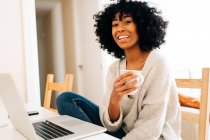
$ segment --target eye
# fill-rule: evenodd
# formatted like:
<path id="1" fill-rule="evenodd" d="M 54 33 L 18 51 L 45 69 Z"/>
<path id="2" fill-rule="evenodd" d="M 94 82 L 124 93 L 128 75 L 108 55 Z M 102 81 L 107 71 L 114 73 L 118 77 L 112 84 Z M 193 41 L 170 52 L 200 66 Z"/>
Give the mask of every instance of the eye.
<path id="1" fill-rule="evenodd" d="M 119 25 L 117 23 L 113 23 L 112 26 L 113 27 L 117 27 Z"/>
<path id="2" fill-rule="evenodd" d="M 127 20 L 123 23 L 128 24 L 132 22 L 133 21 L 129 20 Z"/>

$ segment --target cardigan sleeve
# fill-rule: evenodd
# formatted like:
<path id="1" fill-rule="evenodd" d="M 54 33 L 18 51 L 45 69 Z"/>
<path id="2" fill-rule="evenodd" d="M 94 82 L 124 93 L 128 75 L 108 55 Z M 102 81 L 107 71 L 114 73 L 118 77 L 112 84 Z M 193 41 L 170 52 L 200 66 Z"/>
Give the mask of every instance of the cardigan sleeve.
<path id="1" fill-rule="evenodd" d="M 106 127 L 108 131 L 113 132 L 117 131 L 120 127 L 121 129 L 122 124 L 123 114 L 121 108 L 120 111 L 120 116 L 118 120 L 116 122 L 112 123 L 109 116 L 108 109 L 109 102 L 113 87 L 113 84 L 116 77 L 116 64 L 119 63 L 118 61 L 114 63 L 109 67 L 109 68 L 106 79 L 106 90 L 103 103 L 99 106 L 99 111 L 100 119 L 104 127 Z"/>
<path id="2" fill-rule="evenodd" d="M 142 103 L 138 108 L 139 112 L 138 118 L 134 124 L 134 128 L 129 132 L 126 135 L 123 139 L 124 140 L 158 140 L 161 136 L 161 132 L 162 132 L 166 117 L 168 107 L 169 97 L 171 93 L 171 86 L 173 86 L 172 81 L 173 80 L 169 70 L 166 65 L 160 63 L 156 63 L 154 67 L 152 68 L 145 81 L 145 84 L 149 84 L 148 89 L 146 90 L 144 99 Z"/>

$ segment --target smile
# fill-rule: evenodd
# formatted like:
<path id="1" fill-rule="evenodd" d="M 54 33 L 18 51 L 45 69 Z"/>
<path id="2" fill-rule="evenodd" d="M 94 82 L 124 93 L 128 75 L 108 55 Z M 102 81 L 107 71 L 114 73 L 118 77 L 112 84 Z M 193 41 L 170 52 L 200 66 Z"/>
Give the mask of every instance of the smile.
<path id="1" fill-rule="evenodd" d="M 126 35 L 121 35 L 123 36 L 119 36 L 118 39 L 120 40 L 125 39 L 130 37 Z"/>

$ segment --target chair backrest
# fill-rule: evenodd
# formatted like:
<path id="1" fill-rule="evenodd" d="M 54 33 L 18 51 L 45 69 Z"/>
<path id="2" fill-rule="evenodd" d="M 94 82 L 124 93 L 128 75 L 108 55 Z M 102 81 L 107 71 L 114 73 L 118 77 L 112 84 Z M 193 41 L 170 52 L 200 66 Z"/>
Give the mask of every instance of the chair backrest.
<path id="1" fill-rule="evenodd" d="M 44 107 L 51 110 L 55 112 L 56 112 L 58 111 L 50 107 L 51 103 L 52 90 L 53 91 L 61 91 L 63 92 L 68 91 L 72 91 L 73 81 L 73 75 L 71 74 L 67 74 L 66 73 L 65 82 L 61 84 L 62 83 L 57 83 L 53 82 L 54 76 L 53 74 L 48 74 L 47 76 L 46 87 L 45 92 L 44 103 Z"/>
<path id="2" fill-rule="evenodd" d="M 189 121 L 189 122 L 198 123 L 198 140 L 208 140 L 209 120 L 209 111 L 210 99 L 209 86 L 210 80 L 210 68 L 203 68 L 202 71 L 202 77 L 199 79 L 176 79 L 176 83 L 178 88 L 193 88 L 200 89 L 201 92 L 200 97 L 200 111 L 195 109 L 189 109 L 186 107 L 182 107 L 182 120 Z"/>

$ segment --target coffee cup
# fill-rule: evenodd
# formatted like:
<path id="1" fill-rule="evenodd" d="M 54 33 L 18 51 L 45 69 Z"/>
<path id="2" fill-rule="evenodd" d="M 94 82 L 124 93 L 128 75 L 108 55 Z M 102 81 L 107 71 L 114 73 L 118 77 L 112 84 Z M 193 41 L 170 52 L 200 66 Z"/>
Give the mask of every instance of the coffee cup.
<path id="1" fill-rule="evenodd" d="M 136 86 L 137 86 L 139 87 L 135 90 L 127 94 L 130 95 L 135 95 L 138 91 L 140 87 L 143 83 L 144 82 L 144 78 L 142 74 L 141 75 L 142 71 L 136 70 L 120 70 L 120 75 L 127 72 L 131 72 L 135 74 L 136 75 L 138 76 L 136 78 L 129 81 L 124 84 L 127 84 L 135 80 L 137 80 L 137 82 Z"/>

